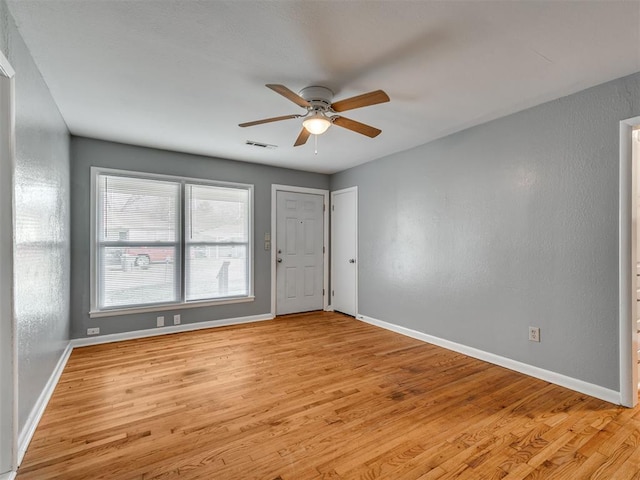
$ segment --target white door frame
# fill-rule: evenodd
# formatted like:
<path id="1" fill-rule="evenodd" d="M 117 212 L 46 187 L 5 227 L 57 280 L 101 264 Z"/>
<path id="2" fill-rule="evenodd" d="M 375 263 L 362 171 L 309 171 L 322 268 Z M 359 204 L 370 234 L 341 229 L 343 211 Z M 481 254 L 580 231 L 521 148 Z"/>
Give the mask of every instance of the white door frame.
<path id="1" fill-rule="evenodd" d="M 334 196 L 337 194 L 347 193 L 351 191 L 355 191 L 355 217 L 356 227 L 355 250 L 356 267 L 355 284 L 355 317 L 359 319 L 358 298 L 359 300 L 358 289 L 359 267 L 358 244 L 358 187 L 354 186 L 330 192 L 331 194 L 331 208 L 333 208 Z M 332 227 L 331 236 L 331 248 L 333 247 L 334 237 L 334 232 Z M 335 283 L 333 280 L 333 267 L 331 273 L 331 280 L 332 288 Z M 333 305 L 330 306 L 331 310 L 333 310 Z"/>
<path id="2" fill-rule="evenodd" d="M 636 266 L 638 259 L 636 236 L 637 223 L 638 185 L 639 166 L 632 161 L 632 133 L 633 127 L 640 125 L 640 116 L 620 121 L 619 203 L 619 309 L 620 397 L 620 404 L 629 407 L 633 407 L 637 404 L 638 390 L 638 369 L 637 365 L 638 357 L 638 344 L 636 330 L 637 307 L 636 294 L 637 284 Z"/>
<path id="3" fill-rule="evenodd" d="M 276 199 L 278 191 L 323 195 L 323 243 L 324 247 L 323 262 L 323 309 L 327 310 L 328 306 L 329 262 L 329 214 L 328 210 L 329 190 L 276 184 L 272 184 L 271 201 L 271 316 L 276 317 L 276 299 L 277 291 L 276 268 L 276 254 L 277 224 L 276 220 L 277 212 L 277 204 Z"/>
<path id="4" fill-rule="evenodd" d="M 18 398 L 17 345 L 16 334 L 17 330 L 13 300 L 13 242 L 14 222 L 13 177 L 15 166 L 15 71 L 0 50 L 0 116 L 0 170 L 0 209 L 0 218 L 4 227 L 2 235 L 0 239 L 0 261 L 2 265 L 0 285 L 0 317 L 4 322 L 8 316 L 10 320 L 8 327 L 10 332 L 11 354 L 11 418 L 12 429 L 11 438 L 11 467 L 14 473 L 18 469 Z"/>

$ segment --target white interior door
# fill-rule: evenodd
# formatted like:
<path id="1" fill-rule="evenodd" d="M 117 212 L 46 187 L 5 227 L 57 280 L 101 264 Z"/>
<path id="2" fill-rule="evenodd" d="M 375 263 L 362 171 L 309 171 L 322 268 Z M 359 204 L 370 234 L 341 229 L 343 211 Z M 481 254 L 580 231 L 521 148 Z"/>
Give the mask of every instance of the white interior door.
<path id="1" fill-rule="evenodd" d="M 276 302 L 276 311 L 278 315 L 318 310 L 323 309 L 324 259 L 324 217 L 323 208 L 324 200 L 322 195 L 281 191 L 276 192 L 276 281 L 277 285 Z"/>
<path id="2" fill-rule="evenodd" d="M 357 312 L 357 274 L 358 270 L 357 257 L 357 186 L 348 189 L 332 192 L 331 227 L 332 240 L 331 244 L 332 272 L 331 276 L 332 280 L 331 288 L 332 292 L 331 302 L 334 310 L 350 315 L 355 316 Z"/>

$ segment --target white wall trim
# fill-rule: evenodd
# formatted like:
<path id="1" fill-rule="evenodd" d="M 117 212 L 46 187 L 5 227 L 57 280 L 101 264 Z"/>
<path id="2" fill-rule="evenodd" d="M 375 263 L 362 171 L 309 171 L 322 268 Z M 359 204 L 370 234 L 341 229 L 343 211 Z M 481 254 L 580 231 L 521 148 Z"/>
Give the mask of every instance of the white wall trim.
<path id="1" fill-rule="evenodd" d="M 8 60 L 5 56 L 1 50 L 0 53 L 0 75 L 9 78 L 13 78 L 15 75 L 15 71 Z"/>
<path id="2" fill-rule="evenodd" d="M 2 362 L 10 362 L 2 367 L 3 382 L 8 382 L 3 387 L 9 389 L 10 394 L 2 402 L 2 417 L 8 414 L 11 418 L 2 418 L 2 423 L 11 428 L 10 439 L 5 439 L 6 431 L 0 442 L 4 457 L 8 448 L 9 458 L 9 466 L 3 461 L 2 470 L 17 470 L 18 462 L 18 371 L 17 328 L 14 306 L 13 270 L 15 218 L 14 192 L 15 148 L 15 71 L 3 53 L 0 52 L 0 167 L 0 186 L 2 210 L 0 214 L 0 218 L 5 229 L 0 239 L 0 255 L 2 255 L 2 269 L 0 283 L 2 290 L 0 304 L 0 318 L 2 322 L 2 342 L 0 346 L 5 352 Z M 3 378 L 6 374 L 10 378 Z M 9 356 L 6 350 L 10 350 Z"/>
<path id="3" fill-rule="evenodd" d="M 639 252 L 636 252 L 635 232 L 636 224 L 636 209 L 637 199 L 633 197 L 638 193 L 637 177 L 639 167 L 633 165 L 632 156 L 632 131 L 633 127 L 640 124 L 640 116 L 620 122 L 619 194 L 619 283 L 618 287 L 619 295 L 619 372 L 620 404 L 629 407 L 633 407 L 637 404 L 638 390 L 637 352 L 638 346 L 636 331 L 636 269 L 634 264 L 637 260 Z"/>
<path id="4" fill-rule="evenodd" d="M 3 474 L 0 474 L 0 480 L 13 480 L 16 478 L 17 474 L 17 472 L 13 471 L 12 472 L 8 472 Z"/>
<path id="5" fill-rule="evenodd" d="M 355 318 L 364 322 L 428 343 L 497 365 L 582 393 L 616 404 L 620 404 L 620 393 L 603 387 L 557 373 L 494 354 L 437 337 L 370 317 L 359 314 Z"/>
<path id="6" fill-rule="evenodd" d="M 254 302 L 256 296 L 250 295 L 245 297 L 228 297 L 218 300 L 195 301 L 186 303 L 164 304 L 158 306 L 146 307 L 138 307 L 119 309 L 96 311 L 89 311 L 89 318 L 100 318 L 152 312 L 162 312 L 177 311 L 193 308 L 198 308 L 231 304 Z"/>
<path id="7" fill-rule="evenodd" d="M 219 327 L 250 323 L 261 321 L 271 320 L 275 317 L 270 314 L 265 314 L 216 320 L 169 326 L 121 333 L 101 335 L 93 337 L 79 338 L 70 340 L 71 345 L 75 348 L 79 347 L 137 339 L 190 331 Z"/>
<path id="8" fill-rule="evenodd" d="M 52 395 L 73 349 L 72 345 L 68 343 L 57 363 L 51 375 L 28 417 L 24 427 L 20 433 L 18 441 L 18 449 L 17 466 L 21 464 L 30 442 L 33 436 L 45 410 Z"/>
<path id="9" fill-rule="evenodd" d="M 277 184 L 272 184 L 271 197 L 271 313 L 275 318 L 276 314 L 276 301 L 277 289 L 276 266 L 277 212 L 277 204 L 276 197 L 278 191 L 322 195 L 325 208 L 323 214 L 323 239 L 325 250 L 323 264 L 323 288 L 325 292 L 323 299 L 323 309 L 327 310 L 329 303 L 329 250 L 330 246 L 329 239 L 329 190 Z"/>

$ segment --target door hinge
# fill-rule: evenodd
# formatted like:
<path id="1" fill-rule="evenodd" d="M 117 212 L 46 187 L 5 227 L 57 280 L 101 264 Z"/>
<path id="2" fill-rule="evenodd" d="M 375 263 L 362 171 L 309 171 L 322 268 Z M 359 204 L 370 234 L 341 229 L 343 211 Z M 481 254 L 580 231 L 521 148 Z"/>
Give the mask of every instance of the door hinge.
<path id="1" fill-rule="evenodd" d="M 335 292 L 336 291 L 332 290 L 332 296 L 335 296 Z"/>
<path id="2" fill-rule="evenodd" d="M 332 211 L 335 211 L 335 205 L 332 205 Z"/>
<path id="3" fill-rule="evenodd" d="M 323 255 L 325 252 L 325 248 L 323 245 Z"/>
<path id="4" fill-rule="evenodd" d="M 323 289 L 322 292 L 322 296 L 325 296 L 325 289 Z"/>
<path id="5" fill-rule="evenodd" d="M 326 210 L 326 204 L 323 204 L 323 212 L 327 211 Z"/>

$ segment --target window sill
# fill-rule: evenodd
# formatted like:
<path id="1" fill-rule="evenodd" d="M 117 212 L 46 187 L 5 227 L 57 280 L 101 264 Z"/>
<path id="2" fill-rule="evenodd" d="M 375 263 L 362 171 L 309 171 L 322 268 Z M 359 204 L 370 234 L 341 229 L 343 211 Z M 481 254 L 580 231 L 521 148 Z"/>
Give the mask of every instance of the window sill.
<path id="1" fill-rule="evenodd" d="M 158 305 L 146 307 L 137 307 L 98 311 L 89 311 L 89 318 L 94 318 L 109 317 L 140 313 L 177 311 L 185 309 L 205 307 L 239 303 L 252 302 L 255 300 L 255 296 L 246 296 L 248 297 L 229 298 L 218 300 L 211 300 L 196 302 L 170 304 Z"/>

